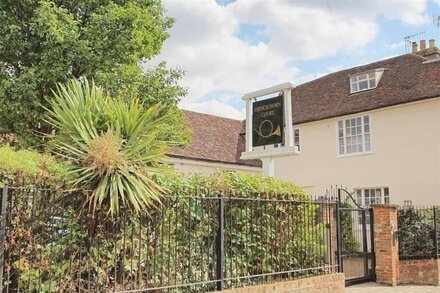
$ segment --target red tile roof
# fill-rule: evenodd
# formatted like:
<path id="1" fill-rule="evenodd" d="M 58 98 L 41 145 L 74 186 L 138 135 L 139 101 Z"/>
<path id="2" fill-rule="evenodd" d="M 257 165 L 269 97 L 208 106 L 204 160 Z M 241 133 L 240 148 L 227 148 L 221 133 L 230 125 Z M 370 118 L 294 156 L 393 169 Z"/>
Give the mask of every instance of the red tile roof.
<path id="1" fill-rule="evenodd" d="M 292 90 L 293 123 L 297 124 L 362 112 L 371 110 L 440 96 L 440 61 L 424 63 L 427 59 L 416 54 L 404 55 L 369 64 L 333 73 L 298 86 Z M 183 111 L 193 132 L 193 137 L 190 145 L 187 149 L 173 148 L 168 155 L 198 160 L 254 166 L 261 166 L 261 160 L 239 160 L 241 153 L 245 150 L 244 128 L 244 121 L 240 121 L 216 116 L 188 111 Z M 350 94 L 349 76 L 381 68 L 385 70 L 377 87 L 367 91 Z"/>
<path id="2" fill-rule="evenodd" d="M 415 54 L 407 54 L 401 56 L 333 73 L 298 86 L 292 90 L 293 123 L 297 124 L 350 114 L 431 98 L 440 96 L 440 62 L 422 63 L 428 59 Z M 367 91 L 350 94 L 349 76 L 380 68 L 386 69 L 377 87 Z"/>
<path id="3" fill-rule="evenodd" d="M 178 148 L 172 148 L 168 153 L 168 155 L 177 157 L 214 162 L 230 164 L 234 164 L 261 167 L 261 160 L 240 160 L 241 153 L 245 150 L 245 140 L 243 134 L 243 121 L 236 120 L 212 115 L 188 111 L 183 111 L 189 126 L 192 131 L 192 140 L 190 144 L 186 149 Z"/>

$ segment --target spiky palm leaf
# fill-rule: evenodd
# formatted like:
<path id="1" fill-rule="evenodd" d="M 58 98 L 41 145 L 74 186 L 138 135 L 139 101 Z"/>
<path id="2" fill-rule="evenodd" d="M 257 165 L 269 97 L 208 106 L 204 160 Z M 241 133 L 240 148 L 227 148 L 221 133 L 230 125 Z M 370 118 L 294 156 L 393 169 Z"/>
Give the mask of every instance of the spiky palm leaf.
<path id="1" fill-rule="evenodd" d="M 141 102 L 134 98 L 130 104 L 110 98 L 98 87 L 87 81 L 72 80 L 65 85 L 58 85 L 51 100 L 46 121 L 54 127 L 57 133 L 53 142 L 54 150 L 58 155 L 71 162 L 71 172 L 76 175 L 71 183 L 74 187 L 91 190 L 87 197 L 86 201 L 94 211 L 104 206 L 111 215 L 119 213 L 120 207 L 125 207 L 137 213 L 149 207 L 159 200 L 163 190 L 152 180 L 151 175 L 163 173 L 162 162 L 167 147 L 174 143 L 161 140 L 167 115 L 161 106 L 157 105 L 145 110 Z"/>

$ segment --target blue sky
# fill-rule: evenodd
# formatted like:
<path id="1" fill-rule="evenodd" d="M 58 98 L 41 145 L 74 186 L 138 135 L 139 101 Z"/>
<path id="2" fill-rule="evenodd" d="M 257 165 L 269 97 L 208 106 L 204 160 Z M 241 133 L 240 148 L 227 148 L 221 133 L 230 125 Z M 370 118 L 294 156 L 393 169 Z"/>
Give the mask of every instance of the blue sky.
<path id="1" fill-rule="evenodd" d="M 338 70 L 376 61 L 405 53 L 404 36 L 420 32 L 424 33 L 411 39 L 417 42 L 421 39 L 435 39 L 440 45 L 440 29 L 435 22 L 440 13 L 440 1 L 428 0 L 311 0 L 305 1 L 291 0 L 164 0 L 165 7 L 176 22 L 170 32 L 171 38 L 165 42 L 162 53 L 155 61 L 166 60 L 170 66 L 182 68 L 186 73 L 181 85 L 188 87 L 188 96 L 181 101 L 181 108 L 239 119 L 244 118 L 244 104 L 240 97 L 245 93 L 288 81 L 294 84 L 300 84 Z"/>

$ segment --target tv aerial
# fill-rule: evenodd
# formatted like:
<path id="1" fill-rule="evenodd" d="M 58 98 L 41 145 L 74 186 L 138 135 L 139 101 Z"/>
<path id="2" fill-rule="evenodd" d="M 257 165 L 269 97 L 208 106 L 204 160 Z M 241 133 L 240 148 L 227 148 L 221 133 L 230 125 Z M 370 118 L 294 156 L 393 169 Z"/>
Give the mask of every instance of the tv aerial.
<path id="1" fill-rule="evenodd" d="M 409 49 L 411 46 L 411 44 L 413 40 L 412 38 L 423 34 L 425 33 L 425 31 L 421 31 L 423 32 L 420 32 L 410 35 L 404 37 L 405 45 L 405 49 L 406 53 L 409 53 Z"/>

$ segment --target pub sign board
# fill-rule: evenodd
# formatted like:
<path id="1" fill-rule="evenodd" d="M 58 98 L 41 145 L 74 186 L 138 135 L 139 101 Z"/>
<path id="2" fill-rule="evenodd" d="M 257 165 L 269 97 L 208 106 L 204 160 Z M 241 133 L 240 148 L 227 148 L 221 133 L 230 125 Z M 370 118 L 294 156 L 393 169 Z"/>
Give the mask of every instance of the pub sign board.
<path id="1" fill-rule="evenodd" d="M 253 147 L 275 144 L 282 143 L 283 139 L 283 122 L 284 120 L 283 95 L 278 96 L 278 97 L 267 99 L 253 103 L 252 129 L 253 129 L 252 143 Z"/>

